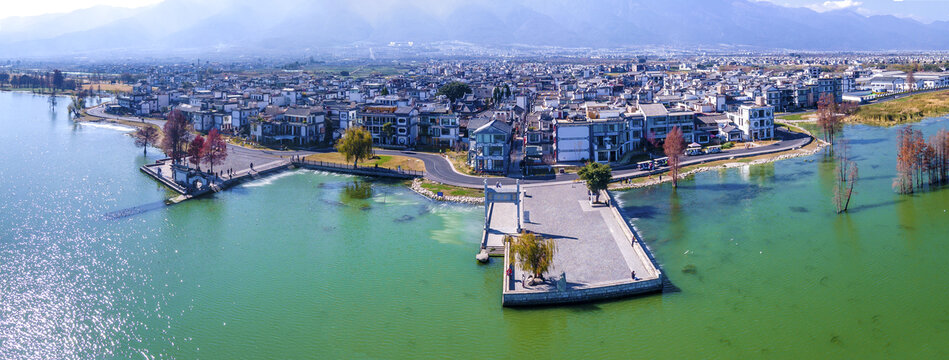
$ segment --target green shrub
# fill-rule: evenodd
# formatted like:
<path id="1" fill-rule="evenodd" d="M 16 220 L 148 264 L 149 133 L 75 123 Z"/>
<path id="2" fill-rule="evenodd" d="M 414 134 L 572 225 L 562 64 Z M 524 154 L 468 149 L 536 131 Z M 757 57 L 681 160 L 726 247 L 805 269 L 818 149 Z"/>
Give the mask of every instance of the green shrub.
<path id="1" fill-rule="evenodd" d="M 735 145 L 735 143 L 731 141 L 730 141 L 723 144 L 722 144 L 721 148 L 724 149 L 729 149 L 734 147 Z"/>

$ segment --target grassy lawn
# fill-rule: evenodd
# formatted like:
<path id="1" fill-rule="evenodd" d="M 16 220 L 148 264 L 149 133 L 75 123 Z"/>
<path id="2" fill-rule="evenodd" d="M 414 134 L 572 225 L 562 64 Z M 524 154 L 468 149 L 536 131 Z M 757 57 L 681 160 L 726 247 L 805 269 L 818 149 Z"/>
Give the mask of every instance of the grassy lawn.
<path id="1" fill-rule="evenodd" d="M 790 120 L 804 120 L 810 116 L 814 115 L 814 112 L 810 112 L 806 113 L 789 115 L 778 116 L 777 119 Z"/>
<path id="2" fill-rule="evenodd" d="M 869 105 L 861 106 L 854 115 L 847 117 L 845 121 L 879 126 L 889 126 L 918 121 L 924 118 L 949 114 L 949 90 L 915 95 L 900 99 Z"/>
<path id="3" fill-rule="evenodd" d="M 783 127 L 787 129 L 788 131 L 793 132 L 800 133 L 804 133 L 803 129 L 795 125 L 791 125 L 784 123 L 779 122 L 775 122 L 775 126 L 779 127 Z"/>
<path id="4" fill-rule="evenodd" d="M 467 164 L 467 152 L 461 151 L 450 151 L 445 153 L 450 160 L 455 169 L 460 173 L 472 175 L 476 175 L 471 167 Z"/>
<path id="5" fill-rule="evenodd" d="M 15 88 L 8 86 L 0 87 L 0 90 L 5 91 L 13 91 L 30 92 L 40 94 L 50 94 L 53 92 L 48 88 Z M 76 94 L 74 90 L 63 90 L 57 89 L 55 93 L 58 95 L 72 95 Z"/>
<path id="6" fill-rule="evenodd" d="M 132 86 L 128 84 L 120 84 L 118 83 L 114 84 L 106 82 L 97 82 L 95 83 L 86 83 L 82 85 L 82 89 L 97 91 L 101 89 L 101 91 L 132 92 Z"/>
<path id="7" fill-rule="evenodd" d="M 816 137 L 820 137 L 821 135 L 821 131 L 819 127 L 818 127 L 816 123 L 800 123 L 799 122 L 798 127 L 808 131 L 809 132 L 814 136 Z"/>
<path id="8" fill-rule="evenodd" d="M 582 168 L 578 166 L 568 165 L 556 165 L 553 169 L 555 173 L 559 173 L 561 169 L 562 170 L 566 173 L 576 173 Z"/>
<path id="9" fill-rule="evenodd" d="M 396 155 L 377 155 L 371 159 L 359 162 L 359 166 L 377 166 L 385 168 L 396 169 L 400 167 L 404 170 L 425 171 L 424 162 L 414 158 Z M 330 152 L 326 153 L 320 153 L 307 156 L 305 159 L 309 161 L 320 161 L 344 164 L 351 164 L 351 161 L 346 161 L 345 156 L 337 152 Z"/>
<path id="10" fill-rule="evenodd" d="M 372 75 L 388 76 L 406 73 L 410 68 L 404 65 L 384 64 L 350 64 L 346 65 L 340 64 L 318 64 L 310 66 L 306 66 L 306 70 L 328 74 L 337 75 L 344 71 L 349 73 L 349 78 L 353 78 L 364 77 Z"/>
<path id="11" fill-rule="evenodd" d="M 435 193 L 441 192 L 445 195 L 450 196 L 481 197 L 485 196 L 483 190 L 466 188 L 431 182 L 426 180 L 420 185 L 424 188 Z"/>

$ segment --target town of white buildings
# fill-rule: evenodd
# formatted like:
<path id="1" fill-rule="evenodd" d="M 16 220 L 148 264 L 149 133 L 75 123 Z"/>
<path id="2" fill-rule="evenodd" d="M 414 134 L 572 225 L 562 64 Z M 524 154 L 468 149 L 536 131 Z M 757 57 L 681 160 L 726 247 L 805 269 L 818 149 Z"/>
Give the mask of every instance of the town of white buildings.
<path id="1" fill-rule="evenodd" d="M 450 60 L 410 63 L 402 73 L 354 77 L 344 72 L 334 73 L 285 69 L 262 72 L 229 71 L 225 66 L 205 65 L 143 67 L 131 92 L 120 95 L 109 111 L 154 117 L 175 109 L 186 114 L 198 132 L 214 129 L 267 146 L 306 147 L 329 147 L 348 127 L 361 126 L 370 131 L 377 146 L 429 150 L 451 149 L 468 152 L 468 162 L 477 172 L 505 173 L 518 158 L 530 167 L 587 161 L 618 162 L 662 143 L 673 126 L 682 128 L 686 142 L 707 145 L 774 138 L 776 113 L 814 110 L 821 99 L 863 102 L 886 93 L 949 87 L 949 75 L 943 67 L 946 59 L 875 55 L 821 56 L 784 55 L 780 56 L 696 56 L 674 59 L 515 61 L 503 60 Z M 468 84 L 472 92 L 452 101 L 437 91 L 450 81 Z M 927 70 L 910 73 L 886 68 L 889 63 L 928 63 Z"/>

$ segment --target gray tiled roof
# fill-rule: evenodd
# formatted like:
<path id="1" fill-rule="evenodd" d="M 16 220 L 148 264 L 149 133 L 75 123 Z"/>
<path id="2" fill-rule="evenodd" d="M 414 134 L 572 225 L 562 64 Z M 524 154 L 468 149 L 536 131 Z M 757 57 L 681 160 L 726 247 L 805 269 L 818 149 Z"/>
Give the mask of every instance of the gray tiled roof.
<path id="1" fill-rule="evenodd" d="M 639 106 L 644 115 L 649 117 L 658 116 L 664 116 L 668 115 L 668 112 L 664 105 L 660 104 L 644 104 Z"/>

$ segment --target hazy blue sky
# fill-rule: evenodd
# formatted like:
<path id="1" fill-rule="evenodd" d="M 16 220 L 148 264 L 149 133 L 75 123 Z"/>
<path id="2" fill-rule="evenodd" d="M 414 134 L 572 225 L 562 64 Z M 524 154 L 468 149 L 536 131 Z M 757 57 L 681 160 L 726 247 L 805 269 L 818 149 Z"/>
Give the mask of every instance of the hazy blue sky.
<path id="1" fill-rule="evenodd" d="M 163 0 L 12 0 L 10 1 L 3 1 L 2 10 L 0 13 L 0 18 L 16 16 L 27 16 L 40 15 L 50 13 L 61 13 L 101 5 L 128 7 L 138 7 L 158 3 Z"/>
<path id="2" fill-rule="evenodd" d="M 831 0 L 827 1 L 815 0 L 755 0 L 766 1 L 782 5 L 798 7 L 807 7 L 820 11 L 839 9 L 850 9 L 866 15 L 874 15 L 885 14 L 903 17 L 910 17 L 925 22 L 929 22 L 937 20 L 949 20 L 949 0 Z M 27 16 L 58 12 L 65 12 L 100 5 L 105 5 L 129 7 L 137 7 L 157 3 L 163 0 L 27 0 L 23 1 L 4 1 L 3 8 L 0 18 L 12 16 Z M 390 4 L 394 0 L 379 0 Z M 583 2 L 578 0 L 577 5 L 582 6 Z"/>
<path id="3" fill-rule="evenodd" d="M 820 11 L 834 10 L 844 8 L 853 10 L 865 15 L 893 15 L 901 17 L 910 17 L 925 22 L 940 20 L 949 20 L 949 0 L 834 0 L 830 1 L 810 0 L 758 0 L 767 1 L 782 5 L 800 7 L 808 7 Z"/>

